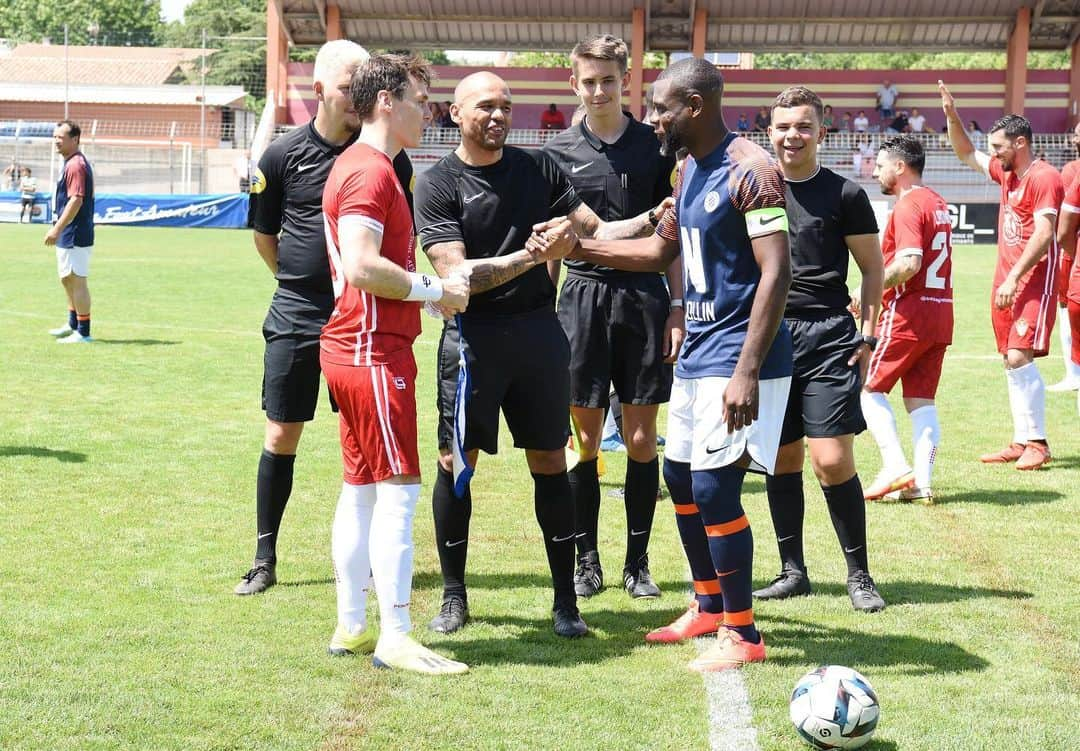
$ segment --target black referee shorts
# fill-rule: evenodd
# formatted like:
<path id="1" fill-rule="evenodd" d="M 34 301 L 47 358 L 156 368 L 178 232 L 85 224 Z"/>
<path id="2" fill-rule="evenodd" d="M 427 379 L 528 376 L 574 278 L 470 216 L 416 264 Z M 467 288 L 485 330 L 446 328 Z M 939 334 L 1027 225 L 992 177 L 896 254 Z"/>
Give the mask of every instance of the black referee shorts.
<path id="1" fill-rule="evenodd" d="M 465 450 L 479 449 L 493 455 L 498 452 L 499 414 L 501 410 L 517 448 L 537 450 L 555 450 L 564 447 L 569 436 L 569 346 L 554 311 L 542 310 L 531 313 L 479 320 L 463 319 L 463 332 L 471 379 L 471 391 L 466 411 Z M 439 416 L 438 438 L 440 450 L 448 450 L 452 444 L 454 407 L 459 368 L 459 333 L 451 322 L 445 326 L 438 348 L 438 371 L 440 375 L 437 396 Z"/>
<path id="2" fill-rule="evenodd" d="M 279 285 L 263 324 L 263 334 L 265 342 L 262 405 L 268 419 L 279 422 L 306 422 L 314 419 L 320 386 L 320 331 L 332 306 L 332 294 L 293 289 Z"/>
<path id="3" fill-rule="evenodd" d="M 859 433 L 866 429 L 860 402 L 861 381 L 858 366 L 846 364 L 861 342 L 853 317 L 846 312 L 817 319 L 785 318 L 792 335 L 793 351 L 793 375 L 781 437 L 781 446 L 805 437 L 817 438 Z"/>
<path id="4" fill-rule="evenodd" d="M 669 401 L 672 384 L 672 366 L 663 362 L 663 334 L 670 303 L 667 289 L 660 275 L 642 274 L 601 280 L 570 275 L 562 287 L 558 304 L 558 316 L 569 342 L 571 355 L 570 366 L 571 402 L 574 406 L 598 408 L 608 406 L 609 384 L 613 386 L 622 403 L 636 405 L 660 404 Z"/>

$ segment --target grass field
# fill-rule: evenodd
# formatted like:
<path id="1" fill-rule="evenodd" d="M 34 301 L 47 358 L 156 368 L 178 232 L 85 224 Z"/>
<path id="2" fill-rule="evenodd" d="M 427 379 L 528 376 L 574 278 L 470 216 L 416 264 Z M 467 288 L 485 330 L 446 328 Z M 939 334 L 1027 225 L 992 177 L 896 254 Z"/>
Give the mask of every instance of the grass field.
<path id="1" fill-rule="evenodd" d="M 581 605 L 593 636 L 567 644 L 551 634 L 548 580 L 523 455 L 511 449 L 481 460 L 476 481 L 470 568 L 472 625 L 449 638 L 431 635 L 421 626 L 436 612 L 441 590 L 426 486 L 417 515 L 414 617 L 420 639 L 472 665 L 469 675 L 444 681 L 377 671 L 365 660 L 326 657 L 335 614 L 329 555 L 330 524 L 340 482 L 336 424 L 324 404 L 303 438 L 294 491 L 279 544 L 279 586 L 259 598 L 238 598 L 230 591 L 253 554 L 255 469 L 262 436 L 260 325 L 273 285 L 246 232 L 100 228 L 92 275 L 95 345 L 59 348 L 45 332 L 65 317 L 52 251 L 41 244 L 42 227 L 0 226 L 0 374 L 0 749 L 708 749 L 707 695 L 701 677 L 685 669 L 695 646 L 646 647 L 642 634 L 680 612 L 686 605 L 685 565 L 668 502 L 658 512 L 651 567 L 665 594 L 656 602 L 632 602 L 616 585 Z M 769 661 L 744 672 L 761 749 L 802 749 L 787 719 L 788 694 L 799 675 L 822 663 L 846 664 L 865 673 L 882 697 L 883 719 L 870 750 L 1073 749 L 1080 708 L 1080 434 L 1073 395 L 1049 394 L 1048 417 L 1054 461 L 1046 471 L 1030 474 L 979 465 L 973 458 L 1010 438 L 1004 378 L 994 355 L 986 306 L 994 250 L 967 246 L 956 250 L 957 343 L 950 349 L 939 399 L 944 435 L 935 481 L 939 506 L 869 506 L 870 562 L 889 609 L 869 617 L 852 612 L 843 584 L 843 562 L 819 491 L 808 470 L 807 549 L 815 596 L 756 608 L 769 648 Z M 435 321 L 427 320 L 418 344 L 421 456 L 433 469 Z M 744 501 L 756 535 L 755 583 L 768 582 L 778 566 L 762 481 L 750 479 Z M 617 579 L 624 535 L 621 501 L 607 500 L 602 511 L 601 549 L 610 579 Z M 864 480 L 878 470 L 877 448 L 863 435 L 856 446 Z M 622 480 L 623 460 L 610 454 L 603 492 Z M 1047 383 L 1057 380 L 1063 367 L 1057 355 L 1041 364 Z"/>

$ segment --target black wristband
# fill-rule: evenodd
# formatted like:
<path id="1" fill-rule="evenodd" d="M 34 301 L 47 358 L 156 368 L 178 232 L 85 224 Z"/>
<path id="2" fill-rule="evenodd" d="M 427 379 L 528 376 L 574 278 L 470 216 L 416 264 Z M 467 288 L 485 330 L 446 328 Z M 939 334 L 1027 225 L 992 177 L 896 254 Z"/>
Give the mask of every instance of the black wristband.
<path id="1" fill-rule="evenodd" d="M 647 216 L 648 220 L 653 227 L 657 227 L 659 223 L 659 218 L 656 214 L 654 209 L 649 209 Z"/>
<path id="2" fill-rule="evenodd" d="M 870 349 L 872 351 L 874 351 L 878 343 L 878 338 L 874 336 L 862 334 L 861 337 L 862 343 L 866 344 Z"/>

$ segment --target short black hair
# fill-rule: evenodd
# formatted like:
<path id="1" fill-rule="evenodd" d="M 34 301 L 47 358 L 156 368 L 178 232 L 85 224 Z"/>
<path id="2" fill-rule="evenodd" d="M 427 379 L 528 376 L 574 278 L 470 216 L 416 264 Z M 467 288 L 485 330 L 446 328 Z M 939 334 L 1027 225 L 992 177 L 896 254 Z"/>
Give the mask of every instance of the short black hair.
<path id="1" fill-rule="evenodd" d="M 925 151 L 919 139 L 910 134 L 900 134 L 887 139 L 880 145 L 880 150 L 885 151 L 891 158 L 901 160 L 910 168 L 921 176 L 925 166 Z"/>
<path id="2" fill-rule="evenodd" d="M 374 109 L 377 97 L 379 91 L 388 91 L 397 99 L 402 100 L 411 75 L 426 85 L 430 85 L 431 77 L 431 67 L 417 55 L 383 54 L 373 56 L 358 66 L 352 75 L 350 83 L 350 97 L 358 115 L 362 120 L 370 117 Z"/>
<path id="3" fill-rule="evenodd" d="M 989 131 L 991 133 L 1001 130 L 1008 137 L 1012 139 L 1023 135 L 1030 143 L 1032 139 L 1032 128 L 1029 120 L 1021 115 L 1013 114 L 1006 114 L 993 123 Z"/>
<path id="4" fill-rule="evenodd" d="M 65 119 L 57 122 L 57 127 L 66 125 L 69 129 L 69 135 L 74 138 L 81 139 L 81 127 L 70 119 Z"/>
<path id="5" fill-rule="evenodd" d="M 670 80 L 673 89 L 684 100 L 688 98 L 690 94 L 696 93 L 706 99 L 714 97 L 719 98 L 723 90 L 723 78 L 716 66 L 701 58 L 690 57 L 680 60 L 669 66 L 658 76 L 657 80 Z"/>

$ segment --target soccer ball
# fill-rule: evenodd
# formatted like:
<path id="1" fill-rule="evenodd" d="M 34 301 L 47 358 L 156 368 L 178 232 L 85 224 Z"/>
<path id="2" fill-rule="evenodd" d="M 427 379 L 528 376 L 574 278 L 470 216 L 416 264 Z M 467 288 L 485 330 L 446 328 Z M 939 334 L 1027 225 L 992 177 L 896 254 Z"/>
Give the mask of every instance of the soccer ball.
<path id="1" fill-rule="evenodd" d="M 808 744 L 818 749 L 856 749 L 867 743 L 872 736 L 880 718 L 880 709 L 875 691 L 866 678 L 856 671 L 846 667 L 833 665 L 820 667 L 803 676 L 797 683 L 792 693 L 789 709 L 790 718 L 798 733 Z"/>

